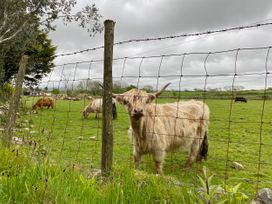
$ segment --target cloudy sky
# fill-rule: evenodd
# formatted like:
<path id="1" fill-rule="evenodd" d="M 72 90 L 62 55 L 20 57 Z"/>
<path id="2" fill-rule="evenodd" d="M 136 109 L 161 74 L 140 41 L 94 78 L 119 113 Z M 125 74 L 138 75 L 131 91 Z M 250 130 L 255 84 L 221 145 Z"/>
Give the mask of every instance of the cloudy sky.
<path id="1" fill-rule="evenodd" d="M 151 56 L 201 52 L 205 53 L 240 48 L 263 47 L 272 46 L 272 25 L 263 27 L 192 37 L 118 45 L 114 47 L 114 58 L 120 58 L 128 57 L 127 61 L 123 59 L 114 61 L 113 74 L 115 80 L 121 80 L 125 83 L 139 86 L 150 85 L 157 88 L 170 81 L 172 85 L 168 89 L 221 88 L 232 86 L 235 67 L 238 74 L 234 82 L 236 86 L 243 86 L 248 89 L 265 87 L 266 56 L 269 49 L 240 50 L 237 56 L 236 51 L 212 54 L 207 59 L 207 54 L 193 54 L 167 57 L 148 58 Z M 266 0 L 178 0 L 97 0 L 93 1 L 82 0 L 78 2 L 78 8 L 89 3 L 95 3 L 104 19 L 111 19 L 116 22 L 115 27 L 115 42 L 132 39 L 170 36 L 186 33 L 194 33 L 240 26 L 272 22 L 272 0 Z M 49 34 L 55 44 L 58 48 L 57 53 L 67 53 L 103 45 L 103 33 L 91 38 L 88 33 L 74 24 L 64 25 L 58 21 L 56 31 Z M 45 81 L 46 85 L 61 86 L 58 82 L 61 78 L 77 81 L 90 78 L 96 80 L 102 78 L 103 61 L 90 63 L 83 63 L 66 65 L 62 75 L 63 66 L 57 66 L 49 78 L 53 82 L 48 82 L 48 76 Z M 103 49 L 65 57 L 58 57 L 55 61 L 55 65 L 61 65 L 65 63 L 78 62 L 103 59 Z M 267 67 L 272 73 L 272 50 L 267 62 Z M 268 75 L 267 86 L 272 87 L 272 76 Z M 206 78 L 206 73 L 214 76 Z M 129 59 L 129 57 L 141 57 L 134 59 Z"/>

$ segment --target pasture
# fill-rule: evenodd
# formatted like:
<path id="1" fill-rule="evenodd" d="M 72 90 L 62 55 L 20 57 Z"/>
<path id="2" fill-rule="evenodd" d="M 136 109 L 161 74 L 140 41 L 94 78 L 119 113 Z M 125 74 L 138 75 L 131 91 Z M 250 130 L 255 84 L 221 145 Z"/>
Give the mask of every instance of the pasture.
<path id="1" fill-rule="evenodd" d="M 263 100 L 249 100 L 248 103 L 235 103 L 230 100 L 212 99 L 206 99 L 205 101 L 209 106 L 211 114 L 211 119 L 209 129 L 209 146 L 208 161 L 195 165 L 191 170 L 183 170 L 183 165 L 187 157 L 185 153 L 181 152 L 173 153 L 168 153 L 164 167 L 164 174 L 172 177 L 186 185 L 198 185 L 198 180 L 196 175 L 201 173 L 202 165 L 206 166 L 215 176 L 215 181 L 219 183 L 223 181 L 227 178 L 226 183 L 235 184 L 242 182 L 242 187 L 247 193 L 251 194 L 255 193 L 258 178 L 260 180 L 259 187 L 266 187 L 271 186 L 272 178 L 272 136 L 272 101 L 267 100 L 263 110 Z M 92 168 L 99 168 L 101 156 L 101 127 L 102 125 L 101 114 L 98 120 L 94 118 L 94 114 L 90 114 L 89 119 L 83 119 L 82 111 L 89 101 L 85 100 L 75 101 L 57 100 L 55 109 L 48 109 L 38 110 L 36 114 L 30 111 L 37 98 L 30 98 L 25 98 L 25 115 L 19 119 L 21 123 L 28 120 L 28 124 L 24 124 L 25 130 L 19 133 L 29 140 L 36 141 L 42 151 L 53 164 L 61 164 L 67 166 L 73 166 L 83 173 L 87 173 Z M 126 111 L 121 105 L 117 105 L 118 115 L 117 119 L 113 121 L 114 133 L 114 151 L 113 155 L 114 167 L 129 167 L 133 168 L 132 149 L 132 144 L 131 139 L 128 135 L 129 119 Z M 155 169 L 153 160 L 151 156 L 145 155 L 140 163 L 140 169 L 154 175 Z M 244 167 L 244 170 L 239 170 L 232 168 L 232 161 L 240 162 Z M 174 101 L 174 99 L 165 98 L 156 100 L 161 103 Z M 261 123 L 262 112 L 264 116 Z"/>

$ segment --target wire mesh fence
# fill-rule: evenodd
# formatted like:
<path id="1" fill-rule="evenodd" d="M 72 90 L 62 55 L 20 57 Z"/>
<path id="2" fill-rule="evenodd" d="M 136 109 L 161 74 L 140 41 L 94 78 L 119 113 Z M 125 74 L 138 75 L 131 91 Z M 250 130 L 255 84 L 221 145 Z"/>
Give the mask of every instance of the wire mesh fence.
<path id="1" fill-rule="evenodd" d="M 169 55 L 131 58 L 127 57 L 114 59 L 113 68 L 114 91 L 121 93 L 125 92 L 131 88 L 144 89 L 151 93 L 156 92 L 167 83 L 172 83 L 154 103 L 161 104 L 179 102 L 189 99 L 194 99 L 202 101 L 210 107 L 209 144 L 208 160 L 195 165 L 191 170 L 183 170 L 183 165 L 188 157 L 185 153 L 177 151 L 167 154 L 164 166 L 164 172 L 191 183 L 195 182 L 195 175 L 199 173 L 203 165 L 207 166 L 227 183 L 234 180 L 245 182 L 252 190 L 271 184 L 271 113 L 270 101 L 271 93 L 271 75 L 268 68 L 271 63 L 270 52 L 270 47 L 244 48 L 217 52 L 197 53 L 188 53 Z M 101 112 L 97 119 L 92 112 L 87 119 L 82 116 L 83 109 L 90 103 L 90 98 L 100 98 L 103 91 L 99 85 L 103 80 L 102 60 L 86 62 L 80 62 L 56 66 L 48 78 L 41 83 L 40 89 L 53 90 L 59 90 L 60 94 L 55 94 L 55 107 L 51 109 L 39 109 L 32 113 L 31 108 L 40 96 L 24 97 L 29 119 L 34 126 L 33 131 L 24 135 L 27 140 L 36 141 L 44 146 L 47 153 L 53 161 L 79 165 L 81 169 L 93 167 L 99 168 L 101 160 Z M 125 107 L 119 104 L 117 106 L 118 118 L 113 121 L 114 131 L 114 165 L 129 165 L 133 167 L 133 144 L 129 115 Z M 149 172 L 156 172 L 154 163 L 151 155 L 144 155 L 139 168 Z M 258 70 L 248 65 L 252 59 L 252 55 L 263 55 L 263 63 L 256 65 Z M 239 87 L 249 87 L 253 83 L 262 89 L 257 91 L 243 90 Z M 159 118 L 165 118 L 169 121 L 178 115 L 166 115 L 154 114 Z M 234 101 L 236 96 L 242 96 L 247 99 L 247 103 Z M 243 165 L 243 170 L 235 169 L 233 162 L 237 162 Z M 232 65 L 225 68 L 222 62 L 228 58 Z M 160 135 L 169 138 L 178 136 L 167 132 Z M 151 126 L 144 134 L 154 133 Z M 192 65 L 193 61 L 198 63 Z M 177 116 L 181 119 L 188 119 Z"/>
<path id="2" fill-rule="evenodd" d="M 121 94 L 125 97 L 128 91 L 134 88 L 144 90 L 148 93 L 155 93 L 168 83 L 171 83 L 161 95 L 153 101 L 155 109 L 150 116 L 154 122 L 144 130 L 143 136 L 151 136 L 155 142 L 174 141 L 169 147 L 172 152 L 167 153 L 163 167 L 164 173 L 178 179 L 185 185 L 197 185 L 197 177 L 203 166 L 207 166 L 216 176 L 227 184 L 240 182 L 244 183 L 249 192 L 255 192 L 261 187 L 271 186 L 272 180 L 272 173 L 271 169 L 272 161 L 272 125 L 272 105 L 271 47 L 260 47 L 242 48 L 212 52 L 198 52 L 164 55 L 133 57 L 125 57 L 113 59 L 113 93 Z M 39 86 L 30 91 L 29 95 L 23 97 L 23 108 L 25 113 L 18 120 L 21 127 L 16 136 L 23 139 L 29 143 L 35 153 L 40 154 L 54 162 L 74 167 L 82 171 L 92 168 L 99 169 L 101 164 L 102 126 L 101 108 L 96 119 L 93 109 L 87 119 L 83 115 L 83 110 L 96 98 L 102 98 L 103 90 L 100 85 L 103 80 L 103 60 L 93 60 L 56 65 L 49 76 L 43 79 Z M 188 118 L 181 114 L 184 101 L 191 99 L 201 101 L 209 106 L 210 112 L 208 131 L 209 148 L 207 161 L 193 164 L 189 170 L 182 168 L 188 157 L 183 151 L 173 148 L 179 137 L 183 137 L 184 141 L 188 141 L 192 138 L 198 139 L 200 145 L 204 137 L 193 134 L 177 134 L 176 129 L 188 131 L 190 124 L 183 121 L 193 120 L 197 122 L 197 118 Z M 117 119 L 112 121 L 113 125 L 114 144 L 113 163 L 117 165 L 134 167 L 135 146 L 139 142 L 145 145 L 150 138 L 143 138 L 139 141 L 134 140 L 136 127 L 131 127 L 131 116 L 125 106 L 116 102 L 117 108 Z M 151 154 L 144 152 L 139 168 L 150 173 L 156 173 L 155 163 Z M 43 107 L 32 111 L 33 105 L 42 97 L 54 97 L 54 108 Z M 172 104 L 175 108 L 175 114 L 165 114 L 165 112 L 156 112 L 164 104 Z M 155 132 L 156 121 L 163 118 L 164 123 L 160 125 L 162 130 L 170 123 L 174 123 L 172 130 Z M 134 102 L 142 98 L 138 94 Z M 246 100 L 235 100 L 240 96 Z M 154 138 L 168 138 L 160 141 Z M 149 118 L 143 114 L 143 118 Z M 150 105 L 146 104 L 143 109 Z"/>

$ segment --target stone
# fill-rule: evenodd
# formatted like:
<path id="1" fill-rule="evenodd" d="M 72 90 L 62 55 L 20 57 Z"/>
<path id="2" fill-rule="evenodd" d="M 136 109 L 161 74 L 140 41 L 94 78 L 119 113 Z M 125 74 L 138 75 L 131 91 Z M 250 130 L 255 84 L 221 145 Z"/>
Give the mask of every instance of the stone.
<path id="1" fill-rule="evenodd" d="M 22 127 L 26 127 L 28 125 L 25 123 L 21 123 L 20 126 Z"/>
<path id="2" fill-rule="evenodd" d="M 239 163 L 234 161 L 233 163 L 232 161 L 232 167 L 239 170 L 243 170 L 244 168 L 244 166 L 243 165 Z"/>
<path id="3" fill-rule="evenodd" d="M 11 144 L 17 144 L 22 145 L 23 143 L 23 138 L 13 137 L 11 139 Z"/>
<path id="4" fill-rule="evenodd" d="M 252 201 L 252 204 L 272 204 L 272 190 L 269 188 L 263 188 L 261 189 L 257 192 L 256 198 Z"/>
<path id="5" fill-rule="evenodd" d="M 96 140 L 96 136 L 92 136 L 91 135 L 90 140 Z"/>
<path id="6" fill-rule="evenodd" d="M 91 170 L 90 168 L 90 173 L 89 178 L 92 177 L 98 178 L 101 177 L 102 174 L 101 169 L 92 168 Z"/>

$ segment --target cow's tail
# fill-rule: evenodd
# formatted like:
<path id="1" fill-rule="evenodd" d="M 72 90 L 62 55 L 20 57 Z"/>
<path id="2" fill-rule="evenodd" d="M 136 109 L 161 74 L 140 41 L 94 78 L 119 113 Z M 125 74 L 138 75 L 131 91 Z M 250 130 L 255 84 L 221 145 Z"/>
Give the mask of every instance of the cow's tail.
<path id="1" fill-rule="evenodd" d="M 117 119 L 117 110 L 116 105 L 114 102 L 112 108 L 112 113 L 113 119 Z"/>
<path id="2" fill-rule="evenodd" d="M 208 152 L 208 133 L 206 130 L 205 133 L 204 138 L 201 145 L 200 152 L 201 159 L 205 158 L 203 159 L 207 160 Z"/>

